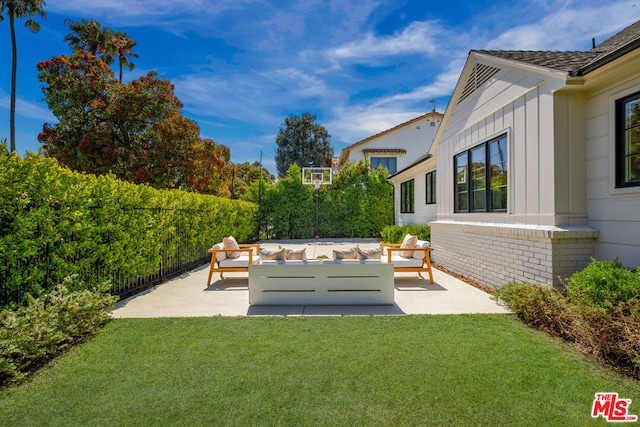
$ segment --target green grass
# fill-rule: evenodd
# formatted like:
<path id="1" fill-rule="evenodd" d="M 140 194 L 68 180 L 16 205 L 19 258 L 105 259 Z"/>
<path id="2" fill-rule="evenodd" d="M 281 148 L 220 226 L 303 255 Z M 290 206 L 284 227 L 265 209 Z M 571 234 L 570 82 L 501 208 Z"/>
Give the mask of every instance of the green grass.
<path id="1" fill-rule="evenodd" d="M 640 414 L 640 383 L 592 362 L 568 346 L 522 325 L 513 315 L 464 315 L 454 316 L 354 317 L 279 317 L 116 320 L 91 340 L 72 349 L 22 385 L 6 388 L 0 392 L 0 425 L 160 426 L 340 425 L 427 425 L 574 426 L 607 424 L 602 418 L 595 420 L 589 416 L 595 392 L 614 391 L 631 400 L 630 413 Z"/>

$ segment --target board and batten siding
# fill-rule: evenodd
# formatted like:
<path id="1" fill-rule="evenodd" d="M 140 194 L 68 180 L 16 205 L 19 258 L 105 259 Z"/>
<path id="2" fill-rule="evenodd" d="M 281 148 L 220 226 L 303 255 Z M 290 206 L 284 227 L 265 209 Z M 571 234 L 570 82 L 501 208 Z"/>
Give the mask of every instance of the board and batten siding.
<path id="1" fill-rule="evenodd" d="M 570 95 L 558 101 L 554 95 L 565 83 L 565 76 L 533 68 L 510 66 L 499 61 L 490 65 L 502 69 L 456 108 L 445 121 L 437 151 L 438 187 L 437 221 L 432 222 L 433 261 L 484 285 L 499 286 L 514 280 L 557 285 L 572 272 L 587 265 L 594 252 L 594 241 L 599 232 L 586 226 L 584 186 L 585 166 L 582 167 L 582 184 L 576 180 L 571 173 L 581 173 L 579 162 L 585 158 L 584 139 L 578 140 L 579 133 L 572 133 L 572 124 L 566 120 L 577 114 L 562 104 L 574 102 Z M 508 212 L 454 213 L 454 155 L 504 134 L 508 137 Z M 559 190 L 556 184 L 557 179 L 570 186 Z M 564 112 L 558 115 L 556 109 L 558 102 Z M 581 152 L 573 152 L 581 143 L 583 147 Z M 561 129 L 555 129 L 559 122 Z"/>
<path id="2" fill-rule="evenodd" d="M 615 188 L 615 102 L 620 99 L 640 91 L 640 78 L 635 71 L 623 78 L 617 79 L 616 83 L 589 93 L 586 102 L 586 152 L 588 225 L 601 231 L 595 246 L 595 258 L 611 260 L 618 259 L 625 265 L 632 268 L 640 265 L 640 187 L 622 188 Z M 640 64 L 637 60 L 631 70 L 637 70 Z M 618 67 L 620 72 L 624 67 Z"/>

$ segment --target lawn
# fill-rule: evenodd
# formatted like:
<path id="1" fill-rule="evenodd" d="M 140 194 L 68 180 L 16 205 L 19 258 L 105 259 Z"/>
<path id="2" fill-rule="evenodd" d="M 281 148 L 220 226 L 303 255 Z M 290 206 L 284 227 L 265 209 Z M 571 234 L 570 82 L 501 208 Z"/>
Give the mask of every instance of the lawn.
<path id="1" fill-rule="evenodd" d="M 114 321 L 91 340 L 72 349 L 22 385 L 5 388 L 0 395 L 0 425 L 156 426 L 195 425 L 247 426 L 262 425 L 355 425 L 490 425 L 575 426 L 607 424 L 602 418 L 591 419 L 591 408 L 595 392 L 618 392 L 619 397 L 632 399 L 630 414 L 640 414 L 640 383 L 590 361 L 567 345 L 522 325 L 514 315 L 459 315 L 455 316 L 194 318 L 190 319 L 130 319 Z"/>

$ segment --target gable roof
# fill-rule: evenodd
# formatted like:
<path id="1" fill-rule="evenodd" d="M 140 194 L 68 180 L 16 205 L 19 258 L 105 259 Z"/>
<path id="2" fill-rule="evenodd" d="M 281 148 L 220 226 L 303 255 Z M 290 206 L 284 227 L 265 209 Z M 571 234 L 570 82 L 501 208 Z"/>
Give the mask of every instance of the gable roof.
<path id="1" fill-rule="evenodd" d="M 354 148 L 372 141 L 383 136 L 395 131 L 401 128 L 411 125 L 417 122 L 426 118 L 433 117 L 441 119 L 443 118 L 443 114 L 436 111 L 432 111 L 427 113 L 383 131 L 359 141 L 353 144 L 342 149 L 340 157 L 340 163 L 344 162 L 348 157 L 350 151 Z M 389 150 L 383 150 L 386 151 L 391 151 Z"/>

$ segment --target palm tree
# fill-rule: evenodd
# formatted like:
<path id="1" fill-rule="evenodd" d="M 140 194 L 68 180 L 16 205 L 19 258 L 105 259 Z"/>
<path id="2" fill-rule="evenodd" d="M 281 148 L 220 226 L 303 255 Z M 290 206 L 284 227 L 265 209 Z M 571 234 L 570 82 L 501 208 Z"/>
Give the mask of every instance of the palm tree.
<path id="1" fill-rule="evenodd" d="M 68 42 L 74 53 L 80 50 L 85 50 L 95 56 L 99 56 L 103 62 L 109 65 L 113 63 L 114 59 L 113 55 L 116 53 L 114 47 L 111 43 L 113 37 L 113 33 L 110 29 L 101 27 L 101 24 L 94 20 L 88 21 L 84 18 L 81 23 L 66 19 L 65 23 L 70 29 L 72 33 L 65 36 L 64 41 Z"/>
<path id="2" fill-rule="evenodd" d="M 132 51 L 137 43 L 123 32 L 117 31 L 109 43 L 113 46 L 119 61 L 119 80 L 121 84 L 122 82 L 123 67 L 127 66 L 131 72 L 135 68 L 135 64 L 128 58 L 138 58 L 138 55 Z"/>
<path id="3" fill-rule="evenodd" d="M 16 94 L 17 56 L 17 50 L 15 30 L 15 18 L 20 19 L 27 18 L 24 23 L 25 27 L 35 33 L 39 31 L 41 25 L 32 19 L 36 14 L 45 19 L 47 18 L 46 14 L 43 9 L 45 4 L 44 0 L 0 0 L 0 22 L 4 19 L 3 15 L 6 9 L 9 18 L 12 47 L 12 63 L 11 86 L 10 117 L 10 149 L 12 152 L 16 150 L 15 139 L 15 116 Z"/>

